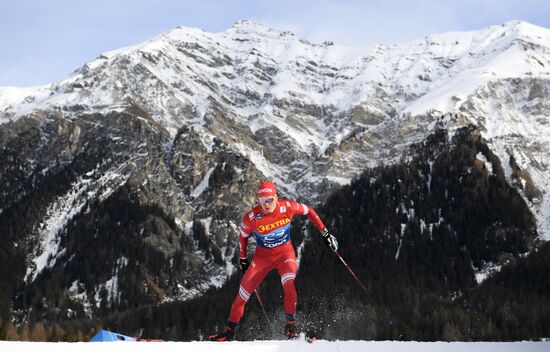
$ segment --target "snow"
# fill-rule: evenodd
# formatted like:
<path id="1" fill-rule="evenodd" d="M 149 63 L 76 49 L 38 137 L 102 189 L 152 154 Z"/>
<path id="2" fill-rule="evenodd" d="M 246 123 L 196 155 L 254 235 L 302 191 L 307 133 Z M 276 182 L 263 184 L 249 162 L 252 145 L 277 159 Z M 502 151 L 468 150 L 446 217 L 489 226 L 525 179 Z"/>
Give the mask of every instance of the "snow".
<path id="1" fill-rule="evenodd" d="M 108 352 L 112 351 L 121 352 L 155 352 L 159 351 L 170 352 L 192 351 L 197 352 L 270 352 L 287 351 L 306 352 L 312 351 L 319 352 L 346 351 L 381 352 L 484 352 L 488 351 L 503 352 L 545 352 L 550 350 L 550 342 L 523 341 L 519 342 L 413 342 L 381 341 L 331 341 L 319 340 L 313 343 L 308 343 L 304 341 L 258 341 L 242 342 L 238 341 L 221 343 L 215 342 L 102 342 L 56 343 L 34 342 L 0 342 L 0 351 L 5 352 L 25 352 L 30 351 L 53 352 Z"/>
<path id="2" fill-rule="evenodd" d="M 399 242 L 398 247 L 395 254 L 394 259 L 397 261 L 399 258 L 400 250 L 402 246 L 403 239 L 407 225 L 402 223 L 401 225 L 401 229 L 399 238 Z"/>
<path id="3" fill-rule="evenodd" d="M 79 280 L 75 280 L 71 285 L 68 291 L 73 299 L 79 301 L 83 306 L 85 313 L 91 320 L 92 316 L 92 308 L 87 296 L 84 286 Z"/>
<path id="4" fill-rule="evenodd" d="M 261 172 L 268 178 L 272 178 L 274 175 L 271 171 L 275 169 L 271 163 L 263 156 L 263 152 L 260 152 L 249 147 L 249 146 L 242 143 L 234 143 L 233 148 L 239 153 L 246 156 L 258 169 Z"/>
<path id="5" fill-rule="evenodd" d="M 334 182 L 340 185 L 341 186 L 349 185 L 351 182 L 351 178 L 328 175 L 326 177 L 329 181 Z"/>
<path id="6" fill-rule="evenodd" d="M 87 89 L 71 89 L 72 85 L 88 79 L 87 73 L 101 73 L 125 56 L 134 64 L 143 65 L 150 73 L 142 84 L 165 88 L 176 84 L 185 86 L 191 94 L 177 88 L 163 94 L 151 89 L 137 100 L 151 100 L 157 105 L 150 107 L 154 119 L 164 124 L 167 129 L 175 132 L 182 119 L 170 111 L 173 103 L 194 107 L 194 119 L 209 110 L 209 99 L 214 91 L 228 97 L 234 96 L 235 88 L 256 93 L 261 96 L 268 94 L 274 98 L 296 100 L 321 106 L 334 107 L 339 111 L 345 111 L 358 104 L 368 101 L 375 91 L 374 86 L 388 81 L 396 87 L 404 87 L 416 96 L 424 96 L 404 110 L 422 114 L 431 109 L 440 110 L 452 109 L 455 103 L 449 105 L 449 98 L 455 94 L 467 96 L 475 89 L 498 77 L 522 76 L 529 72 L 544 72 L 544 68 L 525 64 L 526 54 L 510 43 L 517 39 L 527 39 L 541 45 L 549 45 L 550 36 L 545 29 L 520 22 L 511 22 L 501 27 L 496 26 L 473 32 L 454 32 L 430 36 L 415 42 L 391 46 L 376 45 L 366 48 L 354 48 L 335 45 L 328 46 L 310 43 L 289 33 L 273 30 L 260 24 L 246 21 L 237 23 L 227 31 L 218 33 L 207 33 L 197 29 L 179 27 L 140 44 L 104 53 L 99 58 L 84 65 L 84 69 L 61 81 L 49 86 L 30 88 L 0 87 L 0 109 L 17 117 L 38 108 L 80 104 L 93 109 L 111 106 L 130 96 L 124 90 L 124 79 L 134 79 L 129 76 L 122 77 L 119 71 L 106 72 L 106 81 L 91 92 Z M 258 82 L 253 73 L 255 63 L 274 65 L 273 82 Z M 234 64 L 219 69 L 211 66 L 212 56 L 205 54 L 207 50 L 233 58 Z M 249 106 L 240 109 L 244 116 L 251 116 L 269 110 L 265 104 L 254 108 Z M 442 57 L 455 58 L 457 62 L 449 69 L 440 67 L 436 60 Z M 433 82 L 419 82 L 417 77 L 427 73 L 434 77 Z M 180 51 L 182 47 L 193 52 L 196 62 Z M 142 58 L 145 54 L 157 57 L 158 62 L 154 63 Z M 311 67 L 311 77 L 306 77 L 302 71 L 304 67 Z M 219 74 L 221 69 L 223 73 L 232 73 L 233 79 Z M 206 50 L 193 50 L 195 44 Z M 182 80 L 181 73 L 192 78 Z M 197 82 L 197 77 L 211 84 Z M 326 72 L 337 73 L 327 77 Z M 0 123 L 7 121 L 0 116 Z M 307 65 L 312 61 L 316 66 Z"/>
<path id="7" fill-rule="evenodd" d="M 500 271 L 502 267 L 502 265 L 497 265 L 491 262 L 486 264 L 483 268 L 475 273 L 475 279 L 478 284 L 480 284 L 493 274 Z"/>
<path id="8" fill-rule="evenodd" d="M 217 162 L 214 167 L 210 168 L 206 173 L 204 177 L 194 190 L 191 192 L 191 196 L 194 198 L 198 197 L 205 191 L 209 184 L 209 180 L 212 173 L 215 169 L 217 165 Z"/>
<path id="9" fill-rule="evenodd" d="M 485 166 L 490 174 L 492 175 L 493 173 L 493 168 L 492 163 L 488 161 L 484 154 L 482 152 L 478 152 L 478 153 L 476 156 L 477 159 L 483 162 L 484 162 Z"/>
<path id="10" fill-rule="evenodd" d="M 87 190 L 87 185 L 91 181 L 88 179 L 81 178 L 72 184 L 69 192 L 52 203 L 48 209 L 47 214 L 44 220 L 40 225 L 39 237 L 41 240 L 41 246 L 42 252 L 34 260 L 35 267 L 33 271 L 33 266 L 28 267 L 25 280 L 30 278 L 34 280 L 38 274 L 47 266 L 55 264 L 55 259 L 58 254 L 60 239 L 58 235 L 65 225 L 69 221 L 79 212 L 85 204 L 86 200 L 81 197 Z"/>
<path id="11" fill-rule="evenodd" d="M 550 195 L 546 194 L 543 199 L 541 208 L 540 209 L 536 216 L 537 220 L 537 226 L 540 235 L 543 240 L 550 241 Z"/>
<path id="12" fill-rule="evenodd" d="M 88 174 L 94 174 L 97 170 L 92 170 L 72 183 L 67 193 L 61 196 L 49 205 L 45 216 L 42 222 L 38 227 L 38 237 L 40 241 L 39 253 L 32 259 L 32 263 L 27 268 L 25 279 L 27 281 L 33 281 L 44 268 L 55 265 L 57 258 L 64 254 L 64 249 L 59 248 L 61 234 L 66 225 L 82 210 L 88 199 L 100 192 L 99 199 L 104 200 L 114 192 L 113 187 L 116 189 L 126 183 L 130 176 L 129 174 L 122 174 L 128 162 L 125 162 L 114 170 L 109 170 L 102 175 L 95 183 L 88 178 Z"/>

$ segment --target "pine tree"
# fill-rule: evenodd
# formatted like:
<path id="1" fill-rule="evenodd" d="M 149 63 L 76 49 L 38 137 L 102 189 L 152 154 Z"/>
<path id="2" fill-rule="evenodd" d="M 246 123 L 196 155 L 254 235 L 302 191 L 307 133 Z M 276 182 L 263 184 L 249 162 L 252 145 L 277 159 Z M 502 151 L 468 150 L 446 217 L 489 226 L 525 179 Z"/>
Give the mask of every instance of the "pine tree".
<path id="1" fill-rule="evenodd" d="M 29 323 L 24 323 L 20 330 L 19 336 L 22 341 L 31 341 Z"/>
<path id="2" fill-rule="evenodd" d="M 65 335 L 64 334 L 64 332 L 62 328 L 56 323 L 55 323 L 51 326 L 48 340 L 48 342 L 57 342 L 61 341 L 61 336 Z"/>
<path id="3" fill-rule="evenodd" d="M 30 337 L 31 341 L 46 342 L 48 337 L 43 323 L 42 322 L 39 322 L 35 323 L 31 330 L 31 332 Z"/>
<path id="4" fill-rule="evenodd" d="M 62 339 L 65 342 L 76 342 L 77 340 L 77 335 L 74 330 L 74 328 L 70 325 L 68 325 L 65 330 L 65 332 Z"/>
<path id="5" fill-rule="evenodd" d="M 11 321 L 8 321 L 6 325 L 6 340 L 11 341 L 19 341 L 20 339 L 19 334 L 16 327 L 15 326 Z"/>
<path id="6" fill-rule="evenodd" d="M 3 320 L 0 319 L 0 341 L 5 340 L 6 340 L 7 328 L 7 323 Z"/>

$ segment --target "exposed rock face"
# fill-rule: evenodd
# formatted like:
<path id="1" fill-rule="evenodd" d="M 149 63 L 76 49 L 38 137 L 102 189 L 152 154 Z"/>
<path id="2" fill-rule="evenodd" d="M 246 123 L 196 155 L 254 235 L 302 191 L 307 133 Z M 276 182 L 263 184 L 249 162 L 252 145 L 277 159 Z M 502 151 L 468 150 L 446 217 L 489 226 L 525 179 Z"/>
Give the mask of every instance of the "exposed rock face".
<path id="1" fill-rule="evenodd" d="M 232 272 L 240 217 L 254 202 L 256 185 L 261 178 L 274 179 L 283 195 L 318 203 L 337 185 L 344 184 L 367 167 L 394 163 L 438 126 L 453 130 L 470 123 L 477 125 L 501 161 L 508 181 L 520 188 L 538 218 L 541 236 L 550 238 L 549 103 L 550 31 L 521 22 L 513 22 L 475 32 L 435 35 L 410 44 L 388 46 L 378 45 L 362 50 L 308 42 L 287 32 L 281 32 L 248 22 L 240 22 L 224 33 L 210 33 L 180 27 L 142 44 L 100 55 L 66 79 L 44 87 L 20 89 L 0 87 L 0 223 L 6 255 L 1 263 L 15 263 L 15 270 L 6 277 L 5 297 L 15 296 L 24 280 L 27 300 L 40 295 L 53 275 L 74 300 L 80 300 L 89 315 L 109 305 L 124 308 L 144 297 L 151 302 L 188 298 L 222 282 Z M 96 260 L 103 262 L 102 274 L 84 274 L 94 263 L 83 259 L 95 241 L 87 242 L 81 236 L 98 236 L 106 248 Z M 136 250 L 129 255 L 118 247 L 134 245 Z M 134 288 L 121 290 L 122 281 L 135 283 Z M 128 227 L 115 231 L 116 226 L 126 223 Z"/>

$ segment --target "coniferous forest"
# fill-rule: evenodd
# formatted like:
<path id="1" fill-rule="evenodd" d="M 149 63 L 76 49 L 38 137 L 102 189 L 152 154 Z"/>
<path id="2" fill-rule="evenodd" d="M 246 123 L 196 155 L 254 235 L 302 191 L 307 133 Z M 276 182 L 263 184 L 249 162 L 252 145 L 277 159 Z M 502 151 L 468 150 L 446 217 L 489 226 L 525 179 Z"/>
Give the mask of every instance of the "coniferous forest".
<path id="1" fill-rule="evenodd" d="M 416 146 L 396 164 L 366 170 L 348 185 L 334 191 L 316 210 L 340 243 L 340 253 L 367 288 L 366 294 L 334 254 L 326 248 L 316 229 L 303 218 L 295 218 L 293 225 L 293 242 L 300 258 L 297 280 L 299 321 L 303 330 L 313 330 L 324 339 L 469 340 L 508 340 L 539 339 L 550 335 L 550 244 L 538 241 L 535 219 L 519 192 L 506 181 L 501 161 L 491 152 L 475 127 L 465 127 L 451 135 L 445 130 L 438 130 L 423 143 Z M 61 303 L 47 301 L 43 297 L 59 297 L 46 291 L 55 289 L 55 285 L 30 287 L 14 304 L 14 308 L 31 306 L 36 314 L 23 326 L 16 328 L 6 315 L 7 309 L 3 306 L 0 339 L 26 336 L 34 340 L 66 341 L 85 340 L 101 327 L 130 335 L 169 340 L 200 339 L 224 327 L 232 301 L 238 291 L 240 274 L 236 273 L 220 288 L 212 288 L 200 297 L 188 301 L 156 304 L 131 284 L 146 277 L 148 272 L 125 272 L 121 290 L 123 298 L 118 305 L 109 305 L 109 297 L 102 297 L 96 319 L 90 321 L 79 306 L 74 306 L 74 317 L 40 315 L 42 305 Z M 237 339 L 280 338 L 283 326 L 282 291 L 278 275 L 272 271 L 258 289 L 268 314 L 266 318 L 254 295 L 248 302 Z M 101 236 L 119 233 L 113 226 L 134 226 L 149 215 L 158 220 L 147 223 L 176 236 L 177 228 L 157 207 L 141 208 L 131 202 L 131 190 L 126 189 L 97 209 L 104 221 Z M 160 255 L 125 236 L 120 236 L 118 246 L 106 248 L 90 245 L 90 249 L 106 252 L 105 258 L 117 258 L 121 253 L 136 266 L 140 266 L 139 258 L 147 258 L 156 275 L 169 275 L 169 263 Z M 221 260 L 218 251 L 210 246 L 202 228 L 197 225 L 192 229 L 194 237 L 213 260 Z M 72 280 L 77 276 L 95 280 L 93 268 L 78 273 L 76 268 L 65 277 L 51 280 Z M 83 228 L 78 231 L 83 237 L 71 241 L 85 241 L 89 233 Z M 174 262 L 187 265 L 182 251 Z M 490 273 L 484 280 L 480 273 Z"/>

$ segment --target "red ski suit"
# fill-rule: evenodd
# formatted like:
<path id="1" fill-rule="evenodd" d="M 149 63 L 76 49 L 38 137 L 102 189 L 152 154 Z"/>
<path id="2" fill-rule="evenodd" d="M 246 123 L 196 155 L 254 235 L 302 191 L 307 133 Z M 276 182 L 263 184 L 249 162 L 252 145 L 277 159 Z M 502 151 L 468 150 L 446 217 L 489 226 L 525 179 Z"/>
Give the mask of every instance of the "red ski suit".
<path id="1" fill-rule="evenodd" d="M 313 222 L 320 232 L 325 226 L 314 209 L 303 204 L 290 200 L 278 200 L 278 204 L 272 213 L 266 214 L 259 204 L 244 216 L 241 224 L 240 237 L 240 258 L 247 258 L 247 248 L 249 236 L 254 235 L 256 240 L 257 246 L 249 268 L 245 273 L 241 281 L 239 291 L 232 305 L 229 320 L 234 323 L 238 323 L 243 315 L 245 305 L 253 292 L 271 269 L 277 269 L 280 276 L 284 292 L 284 309 L 287 314 L 295 314 L 297 298 L 294 282 L 297 270 L 296 255 L 290 240 L 291 219 L 296 215 L 307 215 L 309 220 Z"/>

